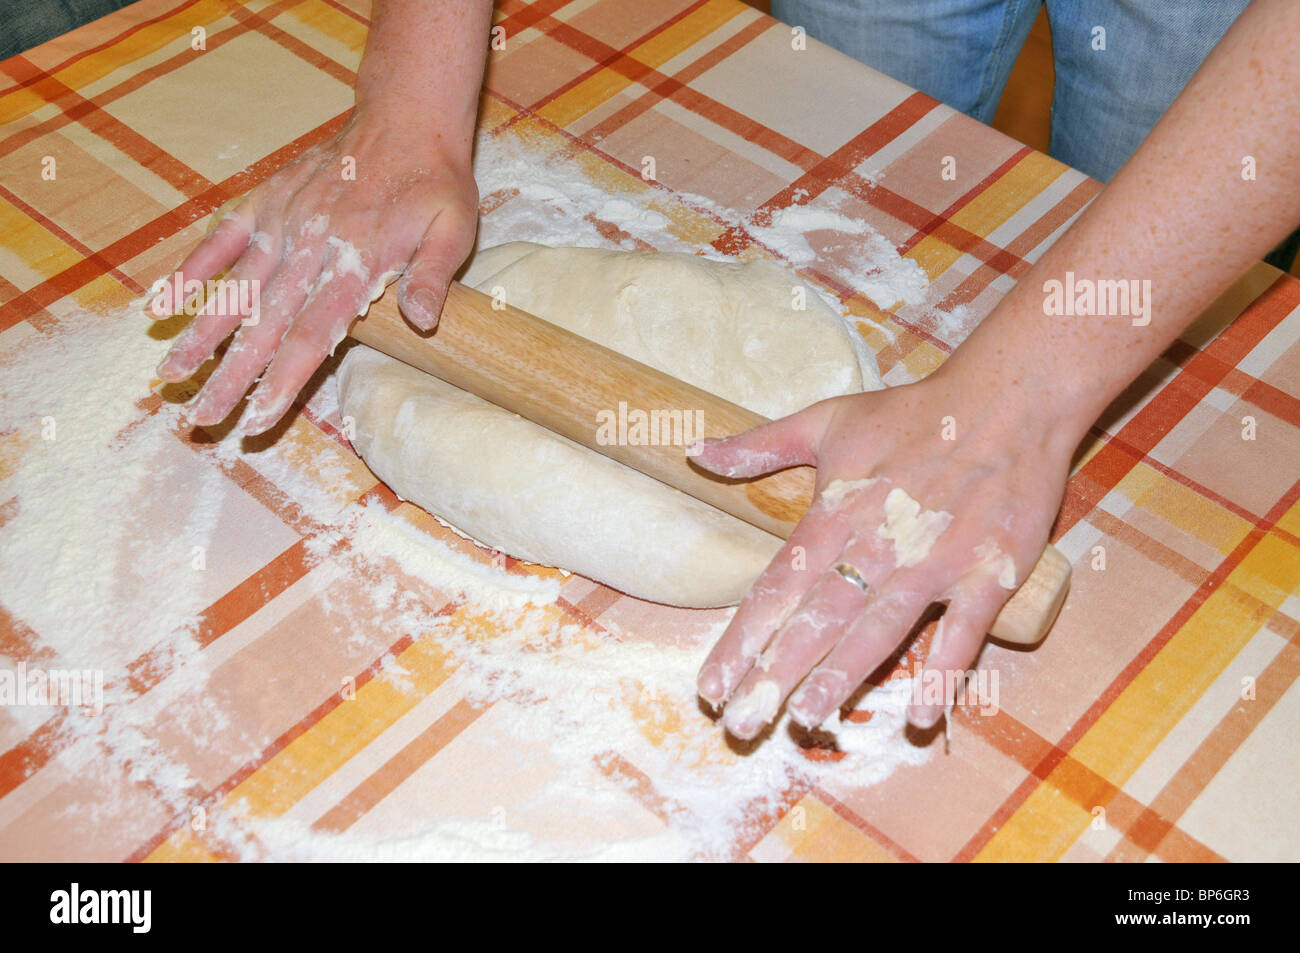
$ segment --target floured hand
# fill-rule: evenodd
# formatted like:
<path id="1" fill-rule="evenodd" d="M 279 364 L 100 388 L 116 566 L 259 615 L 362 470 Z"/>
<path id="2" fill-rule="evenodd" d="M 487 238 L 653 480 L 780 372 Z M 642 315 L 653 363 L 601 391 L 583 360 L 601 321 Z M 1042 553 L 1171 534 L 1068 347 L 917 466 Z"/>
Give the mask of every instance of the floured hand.
<path id="1" fill-rule="evenodd" d="M 184 284 L 207 281 L 228 268 L 226 281 L 256 282 L 261 295 L 212 296 L 192 325 L 183 332 L 157 371 L 164 381 L 183 381 L 193 374 L 233 330 L 234 340 L 197 398 L 190 416 L 194 424 L 209 425 L 223 420 L 261 376 L 238 426 L 248 435 L 266 431 L 282 417 L 301 388 L 387 283 L 401 276 L 398 304 L 412 323 L 427 331 L 436 325 L 451 276 L 471 251 L 476 225 L 478 196 L 467 155 L 449 155 L 431 145 L 429 132 L 408 125 L 396 129 L 382 118 L 363 116 L 359 109 L 339 135 L 309 150 L 250 192 L 183 262 L 163 300 L 181 301 Z"/>
<path id="2" fill-rule="evenodd" d="M 704 443 L 694 461 L 704 468 L 729 476 L 750 477 L 795 465 L 817 465 L 817 498 L 785 545 L 753 587 L 699 673 L 698 693 L 715 707 L 726 704 L 723 725 L 739 739 L 760 735 L 785 700 L 792 718 L 809 729 L 822 725 L 901 644 L 931 603 L 950 601 L 926 663 L 927 672 L 964 671 L 971 666 L 996 615 L 1038 560 L 1059 507 L 1071 453 L 1082 432 L 1043 415 L 1024 397 L 989 393 L 957 369 L 944 368 L 919 383 L 872 393 L 835 398 L 735 437 Z M 922 729 L 934 725 L 945 709 L 928 701 L 910 706 L 909 720 Z"/>

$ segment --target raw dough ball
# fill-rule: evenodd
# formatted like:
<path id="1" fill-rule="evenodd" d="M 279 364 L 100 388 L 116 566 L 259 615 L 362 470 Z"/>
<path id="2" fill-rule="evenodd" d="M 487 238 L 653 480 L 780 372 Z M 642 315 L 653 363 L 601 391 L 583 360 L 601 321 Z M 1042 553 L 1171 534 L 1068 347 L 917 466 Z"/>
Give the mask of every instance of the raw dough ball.
<path id="1" fill-rule="evenodd" d="M 518 241 L 480 251 L 463 277 L 464 283 L 488 293 L 501 288 L 507 303 L 770 418 L 781 417 L 828 397 L 882 387 L 875 361 L 865 343 L 814 289 L 780 265 L 765 260 L 743 263 L 714 261 L 693 255 L 615 251 L 585 248 L 554 248 Z M 806 310 L 793 308 L 797 288 Z"/>
<path id="2" fill-rule="evenodd" d="M 475 539 L 530 562 L 563 567 L 642 598 L 682 606 L 709 607 L 736 603 L 779 548 L 781 540 L 670 487 L 369 348 L 356 346 L 343 361 L 338 377 L 341 412 L 355 423 L 354 447 L 374 472 L 401 497 L 416 502 Z M 772 262 L 722 263 L 685 255 L 548 248 L 515 242 L 478 253 L 464 280 L 486 293 L 503 290 L 508 303 L 767 416 L 782 416 L 831 395 L 881 387 L 874 361 L 860 339 L 812 288 Z M 795 287 L 805 288 L 806 311 L 792 309 Z"/>

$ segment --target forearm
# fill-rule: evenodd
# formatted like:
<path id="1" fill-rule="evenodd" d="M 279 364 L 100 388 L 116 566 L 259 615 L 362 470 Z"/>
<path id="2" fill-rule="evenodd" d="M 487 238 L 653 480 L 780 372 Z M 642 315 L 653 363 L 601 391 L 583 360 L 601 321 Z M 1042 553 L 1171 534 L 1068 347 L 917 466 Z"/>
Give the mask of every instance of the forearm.
<path id="1" fill-rule="evenodd" d="M 1256 0 L 1230 31 L 1126 166 L 1072 227 L 1023 277 L 945 366 L 947 372 L 983 377 L 989 392 L 1006 395 L 1014 384 L 1043 412 L 1052 413 L 1081 435 L 1103 410 L 1232 281 L 1300 224 L 1300 58 L 1293 55 L 1294 38 L 1300 34 L 1300 5 L 1290 0 Z M 1139 290 L 1149 286 L 1146 315 L 1047 314 L 1048 281 L 1066 282 L 1066 272 L 1072 272 L 1076 289 L 1086 282 L 1137 279 Z M 1257 177 L 1242 177 L 1251 156 Z"/>
<path id="2" fill-rule="evenodd" d="M 492 0 L 375 0 L 369 36 L 356 84 L 357 111 L 399 133 L 430 137 L 440 151 L 469 155 L 489 40 Z"/>

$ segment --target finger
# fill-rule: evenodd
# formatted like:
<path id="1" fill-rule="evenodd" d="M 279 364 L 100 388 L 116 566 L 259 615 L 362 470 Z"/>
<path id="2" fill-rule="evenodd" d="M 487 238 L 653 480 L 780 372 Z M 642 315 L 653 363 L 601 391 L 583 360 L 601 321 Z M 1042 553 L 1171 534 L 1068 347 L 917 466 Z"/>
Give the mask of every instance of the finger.
<path id="1" fill-rule="evenodd" d="M 922 698 L 908 707 L 908 720 L 919 729 L 932 728 L 953 702 L 952 689 L 958 679 L 949 677 L 949 673 L 964 673 L 971 668 L 997 615 L 1011 594 L 988 573 L 983 571 L 966 576 L 955 588 L 957 592 L 938 624 L 921 678 Z M 944 685 L 941 700 L 927 687 Z"/>
<path id="2" fill-rule="evenodd" d="M 437 326 L 450 282 L 473 248 L 477 222 L 477 217 L 449 208 L 437 216 L 408 264 L 398 290 L 398 304 L 405 316 L 419 329 L 430 332 Z"/>
<path id="3" fill-rule="evenodd" d="M 723 721 L 734 736 L 753 738 L 776 712 L 769 702 L 760 706 L 752 700 L 772 698 L 774 684 L 779 691 L 776 701 L 782 701 L 835 645 L 866 606 L 872 590 L 885 582 L 895 568 L 888 542 L 870 531 L 854 533 L 809 589 L 799 605 L 778 628 L 760 658 L 737 689 Z M 880 500 L 866 498 L 856 515 L 872 512 L 871 506 Z M 848 526 L 861 525 L 858 519 L 839 517 L 837 521 Z"/>
<path id="4" fill-rule="evenodd" d="M 199 394 L 190 416 L 194 423 L 204 426 L 222 421 L 238 403 L 254 380 L 262 373 L 289 326 L 292 319 L 308 296 L 312 284 L 320 272 L 324 251 L 320 245 L 308 245 L 289 255 L 273 276 L 262 296 L 258 324 L 241 327 L 218 367 Z"/>
<path id="5" fill-rule="evenodd" d="M 244 253 L 230 270 L 225 280 L 238 293 L 212 296 L 195 320 L 175 341 L 157 371 L 161 380 L 177 382 L 189 378 L 215 351 L 218 345 L 240 324 L 252 324 L 260 321 L 260 304 L 261 290 L 273 273 L 279 262 L 281 244 L 277 236 L 259 231 Z"/>
<path id="6" fill-rule="evenodd" d="M 819 577 L 800 604 L 782 624 L 761 656 L 737 689 L 724 714 L 723 724 L 736 737 L 747 740 L 757 736 L 775 716 L 781 704 L 806 673 L 813 668 L 840 639 L 847 628 L 868 603 L 867 593 L 832 569 Z"/>
<path id="7" fill-rule="evenodd" d="M 786 543 L 769 564 L 742 601 L 726 630 L 701 667 L 697 682 L 699 695 L 715 707 L 730 698 L 781 624 L 800 602 L 804 593 L 824 572 L 843 547 L 851 531 L 848 521 L 835 519 L 810 511 L 800 522 Z"/>
<path id="8" fill-rule="evenodd" d="M 191 295 L 185 293 L 186 286 L 196 282 L 205 282 L 233 264 L 244 252 L 250 241 L 255 223 L 254 204 L 245 200 L 224 216 L 214 231 L 208 236 L 187 256 L 174 274 L 156 284 L 157 292 L 149 305 L 149 312 L 156 319 L 165 319 L 181 312 Z"/>
<path id="9" fill-rule="evenodd" d="M 933 591 L 925 580 L 927 575 L 910 570 L 901 570 L 893 573 L 869 600 L 865 608 L 836 645 L 791 698 L 788 707 L 792 718 L 806 727 L 815 727 L 821 724 L 852 695 L 871 673 L 895 651 L 933 599 Z"/>
<path id="10" fill-rule="evenodd" d="M 287 411 L 293 400 L 334 348 L 346 335 L 348 328 L 369 302 L 370 296 L 365 274 L 339 271 L 315 289 L 281 341 L 265 374 L 253 393 L 238 426 L 243 433 L 254 436 L 270 429 Z"/>
<path id="11" fill-rule="evenodd" d="M 727 478 L 749 478 L 773 471 L 799 465 L 815 465 L 817 444 L 825 430 L 833 410 L 832 402 L 822 401 L 796 413 L 730 437 L 702 440 L 688 449 L 688 453 L 696 463 L 705 469 Z"/>

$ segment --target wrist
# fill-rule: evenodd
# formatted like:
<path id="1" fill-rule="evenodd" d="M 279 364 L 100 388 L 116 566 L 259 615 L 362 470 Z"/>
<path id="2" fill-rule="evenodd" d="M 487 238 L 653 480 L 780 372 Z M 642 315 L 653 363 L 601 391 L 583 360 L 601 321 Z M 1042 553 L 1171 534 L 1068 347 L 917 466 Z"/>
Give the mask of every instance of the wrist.
<path id="1" fill-rule="evenodd" d="M 359 99 L 339 136 L 349 151 L 387 157 L 410 166 L 423 168 L 436 167 L 471 175 L 473 142 L 472 123 L 469 132 L 461 132 L 431 121 L 428 113 L 416 114 L 410 110 L 392 107 L 386 102 L 373 100 L 363 104 Z"/>

